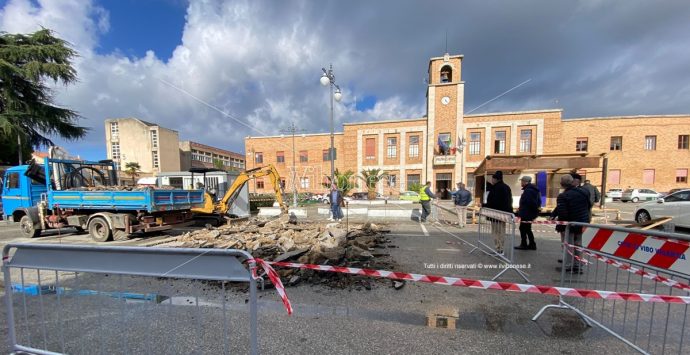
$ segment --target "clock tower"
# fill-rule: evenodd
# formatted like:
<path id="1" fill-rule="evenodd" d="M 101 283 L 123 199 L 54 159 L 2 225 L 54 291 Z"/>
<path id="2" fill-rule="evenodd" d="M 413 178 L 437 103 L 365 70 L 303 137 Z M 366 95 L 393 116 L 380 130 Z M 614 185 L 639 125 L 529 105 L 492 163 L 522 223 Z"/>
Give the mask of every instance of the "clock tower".
<path id="1" fill-rule="evenodd" d="M 447 188 L 452 191 L 456 182 L 465 181 L 462 162 L 465 152 L 461 155 L 457 148 L 459 139 L 463 140 L 464 83 L 461 79 L 461 68 L 463 56 L 459 55 L 452 56 L 447 53 L 442 57 L 430 58 L 428 71 L 427 110 L 426 163 L 424 181 L 432 181 L 432 185 L 435 191 Z"/>

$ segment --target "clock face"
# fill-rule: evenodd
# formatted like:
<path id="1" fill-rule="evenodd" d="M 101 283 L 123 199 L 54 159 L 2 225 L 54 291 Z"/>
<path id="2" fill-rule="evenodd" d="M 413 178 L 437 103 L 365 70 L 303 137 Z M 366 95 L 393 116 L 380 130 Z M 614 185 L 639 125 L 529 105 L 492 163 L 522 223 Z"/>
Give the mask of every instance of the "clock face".
<path id="1" fill-rule="evenodd" d="M 442 104 L 446 105 L 450 102 L 450 98 L 447 96 L 446 96 L 442 98 L 441 101 Z"/>

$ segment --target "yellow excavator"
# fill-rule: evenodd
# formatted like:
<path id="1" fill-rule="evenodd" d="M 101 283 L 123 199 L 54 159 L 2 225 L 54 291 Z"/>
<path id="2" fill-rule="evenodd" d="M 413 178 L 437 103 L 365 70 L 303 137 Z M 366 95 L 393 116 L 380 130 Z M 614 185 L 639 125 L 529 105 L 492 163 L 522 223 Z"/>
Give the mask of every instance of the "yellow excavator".
<path id="1" fill-rule="evenodd" d="M 204 206 L 199 208 L 193 208 L 192 212 L 201 217 L 209 217 L 224 218 L 227 214 L 245 184 L 250 180 L 266 176 L 268 176 L 274 189 L 276 200 L 280 206 L 282 213 L 287 213 L 288 206 L 283 203 L 282 188 L 279 175 L 274 166 L 270 165 L 247 170 L 239 174 L 220 201 L 215 202 L 213 197 L 208 191 L 205 193 Z M 213 169 L 197 169 L 191 172 L 200 172 L 204 174 L 204 182 L 205 180 L 205 173 L 209 171 L 216 171 Z"/>

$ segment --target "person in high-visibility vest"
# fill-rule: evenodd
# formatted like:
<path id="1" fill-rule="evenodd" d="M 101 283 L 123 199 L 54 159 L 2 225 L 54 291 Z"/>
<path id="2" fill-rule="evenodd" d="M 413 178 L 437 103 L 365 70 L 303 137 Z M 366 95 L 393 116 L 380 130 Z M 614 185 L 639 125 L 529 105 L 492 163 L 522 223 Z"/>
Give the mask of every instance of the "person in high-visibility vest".
<path id="1" fill-rule="evenodd" d="M 431 214 L 431 199 L 436 199 L 436 196 L 430 191 L 431 182 L 427 181 L 425 185 L 421 188 L 419 192 L 420 196 L 420 202 L 422 206 L 422 212 L 420 220 L 422 222 L 426 222 L 426 218 Z"/>

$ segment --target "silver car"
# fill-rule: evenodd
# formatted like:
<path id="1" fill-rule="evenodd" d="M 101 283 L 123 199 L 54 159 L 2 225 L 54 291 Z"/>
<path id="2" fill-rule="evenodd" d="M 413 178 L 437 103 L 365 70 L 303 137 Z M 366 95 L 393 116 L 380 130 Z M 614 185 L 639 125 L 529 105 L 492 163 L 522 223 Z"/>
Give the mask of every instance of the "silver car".
<path id="1" fill-rule="evenodd" d="M 679 227 L 690 228 L 690 189 L 685 189 L 658 199 L 654 201 L 641 204 L 635 212 L 635 221 L 638 223 L 643 223 L 656 218 L 665 217 L 672 217 L 672 223 Z"/>
<path id="2" fill-rule="evenodd" d="M 621 198 L 621 202 L 626 202 L 630 201 L 634 202 L 645 201 L 652 201 L 657 199 L 663 196 L 662 194 L 650 189 L 628 189 L 623 192 Z"/>

